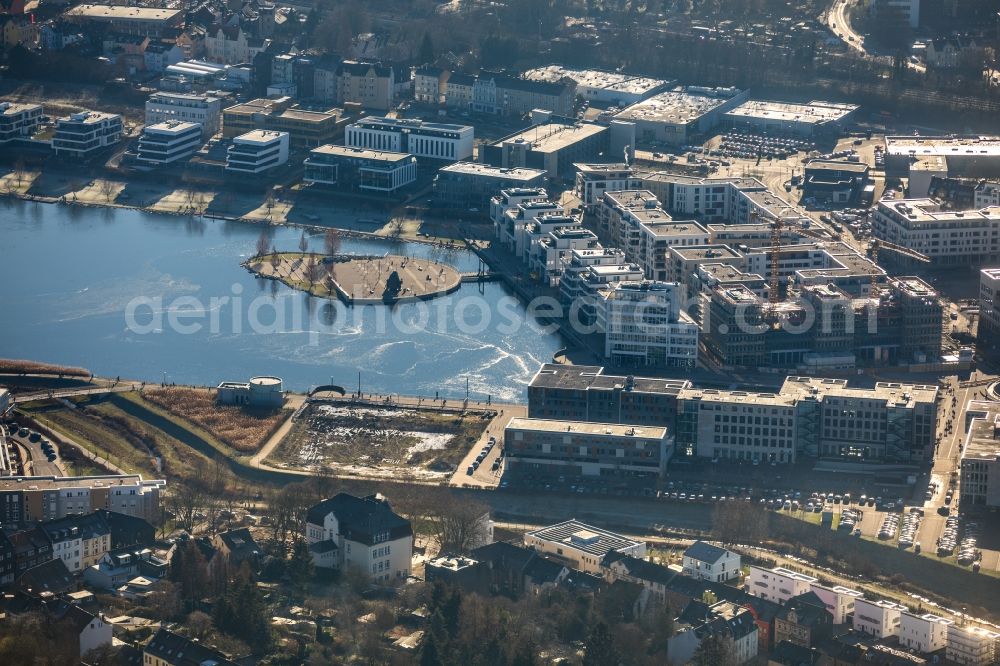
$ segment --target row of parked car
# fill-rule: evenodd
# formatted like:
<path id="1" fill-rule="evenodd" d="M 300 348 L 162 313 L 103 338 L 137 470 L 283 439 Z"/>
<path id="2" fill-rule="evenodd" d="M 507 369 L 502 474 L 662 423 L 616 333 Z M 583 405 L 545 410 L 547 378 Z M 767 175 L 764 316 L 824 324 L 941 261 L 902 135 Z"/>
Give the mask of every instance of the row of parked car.
<path id="1" fill-rule="evenodd" d="M 979 525 L 973 521 L 965 525 L 962 531 L 962 538 L 958 544 L 959 550 L 957 560 L 959 564 L 964 566 L 977 563 L 981 557 L 981 553 L 977 548 L 979 532 Z"/>
<path id="2" fill-rule="evenodd" d="M 798 139 L 766 136 L 758 134 L 741 132 L 730 132 L 723 135 L 718 154 L 722 156 L 737 157 L 748 159 L 756 158 L 758 155 L 763 157 L 783 159 L 798 152 L 806 152 L 814 150 L 814 143 Z"/>
<path id="3" fill-rule="evenodd" d="M 916 537 L 922 517 L 922 510 L 914 506 L 903 518 L 902 524 L 900 528 L 899 547 L 904 548 L 914 547 L 917 553 L 920 549 L 920 542 L 916 541 Z"/>
<path id="4" fill-rule="evenodd" d="M 19 437 L 26 438 L 32 443 L 41 441 L 40 447 L 50 463 L 55 462 L 57 458 L 57 452 L 52 442 L 46 439 L 43 439 L 40 433 L 25 427 L 19 427 L 16 423 L 12 423 L 11 431 L 16 431 Z"/>
<path id="5" fill-rule="evenodd" d="M 483 446 L 475 461 L 467 467 L 467 475 L 472 476 L 489 454 L 497 442 L 495 436 L 490 436 L 487 444 Z M 500 454 L 494 462 L 492 466 L 492 471 L 497 472 L 502 462 L 503 454 L 503 449 Z"/>

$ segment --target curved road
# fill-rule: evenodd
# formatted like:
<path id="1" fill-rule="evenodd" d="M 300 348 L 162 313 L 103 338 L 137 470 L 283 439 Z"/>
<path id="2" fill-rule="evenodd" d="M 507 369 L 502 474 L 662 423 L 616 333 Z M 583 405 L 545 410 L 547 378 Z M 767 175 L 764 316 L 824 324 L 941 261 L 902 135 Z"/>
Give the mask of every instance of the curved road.
<path id="1" fill-rule="evenodd" d="M 849 10 L 854 0 L 835 0 L 826 16 L 826 23 L 834 33 L 848 46 L 849 50 L 853 50 L 865 55 L 871 55 L 866 53 L 862 43 L 863 37 L 852 28 L 849 18 Z"/>

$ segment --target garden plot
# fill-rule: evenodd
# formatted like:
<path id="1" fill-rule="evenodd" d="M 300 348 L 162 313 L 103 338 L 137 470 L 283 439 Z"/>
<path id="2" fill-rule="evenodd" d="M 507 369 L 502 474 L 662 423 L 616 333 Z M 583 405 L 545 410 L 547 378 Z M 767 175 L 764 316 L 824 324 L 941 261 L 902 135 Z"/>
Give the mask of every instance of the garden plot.
<path id="1" fill-rule="evenodd" d="M 428 480 L 448 478 L 469 448 L 480 436 L 488 421 L 477 415 L 464 415 L 458 412 L 401 408 L 357 406 L 334 404 L 314 404 L 306 408 L 276 452 L 275 461 L 279 466 L 312 470 L 326 469 L 335 474 L 393 478 L 404 476 Z"/>

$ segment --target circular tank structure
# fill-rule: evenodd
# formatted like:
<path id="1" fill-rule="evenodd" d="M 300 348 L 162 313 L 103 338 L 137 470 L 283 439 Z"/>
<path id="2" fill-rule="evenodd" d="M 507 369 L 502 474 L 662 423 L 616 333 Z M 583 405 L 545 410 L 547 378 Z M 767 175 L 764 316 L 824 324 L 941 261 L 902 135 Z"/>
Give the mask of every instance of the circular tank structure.
<path id="1" fill-rule="evenodd" d="M 250 379 L 249 384 L 249 401 L 251 405 L 280 405 L 283 400 L 282 381 L 279 377 L 265 376 L 258 376 Z"/>

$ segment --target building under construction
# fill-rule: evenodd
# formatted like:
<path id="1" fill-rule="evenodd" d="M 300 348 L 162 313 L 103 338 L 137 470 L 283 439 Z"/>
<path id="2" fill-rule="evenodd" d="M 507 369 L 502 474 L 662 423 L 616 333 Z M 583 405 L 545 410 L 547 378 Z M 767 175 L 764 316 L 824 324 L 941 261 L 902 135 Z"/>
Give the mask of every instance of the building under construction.
<path id="1" fill-rule="evenodd" d="M 787 298 L 771 303 L 744 286 L 717 285 L 711 292 L 707 314 L 702 323 L 702 338 L 708 352 L 726 366 L 755 368 L 794 368 L 817 371 L 934 362 L 941 356 L 944 325 L 944 309 L 936 292 L 919 277 L 889 278 L 887 288 L 879 289 L 877 297 L 856 297 L 834 284 L 803 285 L 790 292 Z"/>

